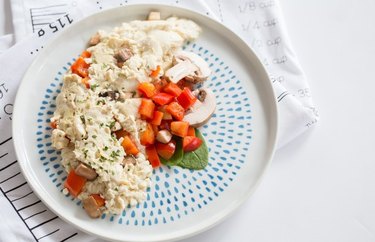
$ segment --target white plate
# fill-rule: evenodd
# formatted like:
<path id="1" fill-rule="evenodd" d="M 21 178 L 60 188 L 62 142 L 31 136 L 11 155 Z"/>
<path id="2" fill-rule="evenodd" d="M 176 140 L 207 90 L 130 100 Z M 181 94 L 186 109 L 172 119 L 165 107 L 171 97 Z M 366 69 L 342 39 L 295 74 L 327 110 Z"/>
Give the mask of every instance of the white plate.
<path id="1" fill-rule="evenodd" d="M 15 148 L 22 171 L 29 184 L 44 203 L 61 218 L 82 230 L 106 239 L 120 241 L 161 241 L 181 239 L 206 230 L 221 221 L 236 209 L 253 191 L 270 162 L 274 151 L 277 131 L 277 109 L 270 81 L 264 68 L 254 53 L 243 41 L 227 28 L 205 16 L 185 9 L 160 5 L 134 5 L 104 11 L 84 19 L 71 26 L 50 42 L 38 56 L 26 73 L 19 89 L 16 99 L 13 120 L 13 135 Z M 73 60 L 85 48 L 88 38 L 99 29 L 108 29 L 130 20 L 143 19 L 150 10 L 159 10 L 164 17 L 172 14 L 194 20 L 203 28 L 203 32 L 197 42 L 188 44 L 186 48 L 203 56 L 211 65 L 214 74 L 205 85 L 211 86 L 217 97 L 218 105 L 215 115 L 208 124 L 201 128 L 210 149 L 209 167 L 201 171 L 194 171 L 178 168 L 161 167 L 154 171 L 153 182 L 146 201 L 135 208 L 129 208 L 117 216 L 106 216 L 95 220 L 88 218 L 78 201 L 62 194 L 63 182 L 66 175 L 59 163 L 59 154 L 51 148 L 49 120 L 54 109 L 54 98 L 58 94 L 61 82 L 61 77 Z"/>

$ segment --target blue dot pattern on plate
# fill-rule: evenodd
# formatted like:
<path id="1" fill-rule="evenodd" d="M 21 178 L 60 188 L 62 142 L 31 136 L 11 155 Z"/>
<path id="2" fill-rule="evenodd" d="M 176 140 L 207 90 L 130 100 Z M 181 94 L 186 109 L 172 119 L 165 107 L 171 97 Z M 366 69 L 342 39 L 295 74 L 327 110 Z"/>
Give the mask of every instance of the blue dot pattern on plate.
<path id="1" fill-rule="evenodd" d="M 252 137 L 251 116 L 251 107 L 249 98 L 240 81 L 227 65 L 219 58 L 206 49 L 195 44 L 190 42 L 183 48 L 188 51 L 192 51 L 203 57 L 209 64 L 213 72 L 210 78 L 204 85 L 212 89 L 217 99 L 217 108 L 209 123 L 200 128 L 209 148 L 210 158 L 208 166 L 204 170 L 196 171 L 174 167 L 162 166 L 154 170 L 152 178 L 153 182 L 147 193 L 147 199 L 133 208 L 128 207 L 119 215 L 103 214 L 101 218 L 113 222 L 127 226 L 147 226 L 170 223 L 201 209 L 214 201 L 235 179 L 237 174 L 246 160 L 246 154 L 250 146 Z M 38 152 L 45 171 L 60 192 L 67 175 L 60 163 L 60 152 L 51 147 L 51 133 L 50 120 L 56 107 L 56 97 L 61 92 L 62 76 L 73 63 L 68 62 L 59 72 L 46 90 L 37 118 L 38 126 L 36 136 Z M 66 199 L 70 199 L 81 207 L 81 202 L 67 194 Z"/>

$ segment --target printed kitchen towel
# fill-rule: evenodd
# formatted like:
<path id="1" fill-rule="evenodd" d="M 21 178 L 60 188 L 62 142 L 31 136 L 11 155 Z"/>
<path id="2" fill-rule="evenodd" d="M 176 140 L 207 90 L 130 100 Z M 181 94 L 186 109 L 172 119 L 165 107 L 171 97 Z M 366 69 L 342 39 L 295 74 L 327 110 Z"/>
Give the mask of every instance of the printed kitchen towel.
<path id="1" fill-rule="evenodd" d="M 280 120 L 280 130 L 278 146 L 281 147 L 314 125 L 318 119 L 317 112 L 313 104 L 309 87 L 305 76 L 291 48 L 277 1 L 269 0 L 265 1 L 257 0 L 250 1 L 238 0 L 233 1 L 215 0 L 199 0 L 195 1 L 179 0 L 142 1 L 120 0 L 95 1 L 85 0 L 78 1 L 66 0 L 58 0 L 53 2 L 45 0 L 13 0 L 11 4 L 15 32 L 14 36 L 17 44 L 0 55 L 0 65 L 3 70 L 0 74 L 0 202 L 6 209 L 0 212 L 3 217 L 9 218 L 0 225 L 0 231 L 7 231 L 0 234 L 0 241 L 12 241 L 16 238 L 20 241 L 38 240 L 43 241 L 96 241 L 94 237 L 84 234 L 61 220 L 44 206 L 31 190 L 20 172 L 12 146 L 11 125 L 13 102 L 20 81 L 29 64 L 42 49 L 45 42 L 53 35 L 68 27 L 72 23 L 83 17 L 108 8 L 138 3 L 161 3 L 184 7 L 197 11 L 223 23 L 244 39 L 256 52 L 265 66 L 272 80 L 278 104 Z M 50 29 L 49 24 L 59 18 L 59 29 L 54 33 L 55 29 Z"/>

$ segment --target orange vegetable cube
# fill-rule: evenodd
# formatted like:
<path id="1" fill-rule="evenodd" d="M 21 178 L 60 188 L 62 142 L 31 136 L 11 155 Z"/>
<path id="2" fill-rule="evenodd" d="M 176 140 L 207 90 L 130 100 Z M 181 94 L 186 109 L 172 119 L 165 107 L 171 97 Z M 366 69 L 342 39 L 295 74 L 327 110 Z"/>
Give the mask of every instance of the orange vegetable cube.
<path id="1" fill-rule="evenodd" d="M 151 83 L 145 82 L 138 84 L 138 91 L 143 95 L 150 98 L 151 97 L 156 94 L 156 90 L 155 86 Z"/>
<path id="2" fill-rule="evenodd" d="M 172 82 L 168 83 L 164 88 L 164 92 L 168 93 L 176 97 L 178 97 L 182 92 L 181 88 L 176 84 Z"/>
<path id="3" fill-rule="evenodd" d="M 76 174 L 74 169 L 71 169 L 66 180 L 64 184 L 65 188 L 67 188 L 69 192 L 73 197 L 77 197 L 81 192 L 82 189 L 86 182 L 86 178 L 80 176 Z"/>
<path id="4" fill-rule="evenodd" d="M 139 151 L 137 147 L 132 140 L 128 134 L 127 136 L 123 137 L 122 145 L 124 149 L 126 154 L 129 155 L 136 155 L 140 152 Z"/>
<path id="5" fill-rule="evenodd" d="M 185 87 L 183 90 L 183 91 L 177 98 L 178 103 L 185 109 L 187 109 L 191 107 L 196 101 L 197 99 L 193 94 L 190 89 Z"/>
<path id="6" fill-rule="evenodd" d="M 139 114 L 146 118 L 151 119 L 153 118 L 154 113 L 155 105 L 152 100 L 143 98 L 141 104 L 139 108 Z"/>
<path id="7" fill-rule="evenodd" d="M 183 118 L 185 113 L 185 109 L 178 103 L 176 102 L 172 102 L 166 107 L 166 111 L 172 115 L 176 120 L 181 121 Z"/>
<path id="8" fill-rule="evenodd" d="M 160 111 L 154 111 L 153 119 L 150 122 L 151 124 L 156 125 L 160 125 L 164 115 L 164 113 Z"/>
<path id="9" fill-rule="evenodd" d="M 145 146 L 151 145 L 154 144 L 155 140 L 155 134 L 151 124 L 149 123 L 148 123 L 145 130 L 140 134 L 140 143 Z"/>
<path id="10" fill-rule="evenodd" d="M 76 74 L 82 77 L 83 78 L 88 76 L 88 69 L 90 65 L 85 62 L 83 57 L 80 57 L 72 64 L 71 69 L 72 73 Z"/>
<path id="11" fill-rule="evenodd" d="M 189 123 L 184 121 L 173 121 L 172 123 L 171 121 L 171 126 L 170 126 L 172 134 L 182 137 L 185 137 L 187 135 L 189 126 Z"/>

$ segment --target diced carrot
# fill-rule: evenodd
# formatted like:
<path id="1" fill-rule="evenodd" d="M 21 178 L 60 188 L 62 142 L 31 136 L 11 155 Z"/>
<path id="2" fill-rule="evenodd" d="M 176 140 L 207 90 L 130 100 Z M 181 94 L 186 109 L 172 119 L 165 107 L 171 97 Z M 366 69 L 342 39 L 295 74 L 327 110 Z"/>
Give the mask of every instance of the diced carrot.
<path id="1" fill-rule="evenodd" d="M 151 71 L 150 77 L 156 78 L 156 76 L 157 78 L 161 70 L 161 67 L 158 65 L 156 69 Z"/>
<path id="2" fill-rule="evenodd" d="M 141 104 L 139 108 L 139 114 L 140 114 L 146 118 L 151 119 L 153 118 L 154 113 L 155 105 L 152 100 L 143 98 Z"/>
<path id="3" fill-rule="evenodd" d="M 166 107 L 166 111 L 172 115 L 176 120 L 181 121 L 183 118 L 185 113 L 185 109 L 178 103 L 176 102 L 172 102 Z"/>
<path id="4" fill-rule="evenodd" d="M 154 145 L 149 145 L 151 146 L 146 147 L 146 152 L 147 158 L 152 166 L 153 168 L 160 166 L 161 163 L 159 158 L 158 154 Z"/>
<path id="5" fill-rule="evenodd" d="M 100 194 L 91 194 L 91 196 L 95 199 L 96 203 L 98 206 L 99 207 L 101 207 L 105 205 L 105 199 L 100 196 Z"/>
<path id="6" fill-rule="evenodd" d="M 69 192 L 73 197 L 77 197 L 80 193 L 82 189 L 86 182 L 86 179 L 76 174 L 74 169 L 71 169 L 66 180 L 64 184 L 65 188 L 67 188 Z"/>
<path id="7" fill-rule="evenodd" d="M 158 91 L 156 92 L 160 92 L 168 83 L 168 81 L 163 78 L 158 80 L 157 80 L 153 82 L 154 85 L 156 90 Z"/>
<path id="8" fill-rule="evenodd" d="M 156 89 L 154 85 L 151 83 L 147 82 L 143 82 L 138 85 L 138 91 L 143 95 L 150 98 L 151 97 L 156 93 Z"/>
<path id="9" fill-rule="evenodd" d="M 55 120 L 51 122 L 50 125 L 51 128 L 56 129 L 57 127 L 57 121 Z"/>
<path id="10" fill-rule="evenodd" d="M 152 97 L 152 100 L 157 104 L 162 106 L 163 105 L 169 104 L 174 98 L 174 96 L 173 95 L 161 92 L 156 94 Z"/>
<path id="11" fill-rule="evenodd" d="M 185 87 L 183 90 L 183 91 L 177 98 L 178 103 L 182 106 L 185 110 L 189 108 L 196 102 L 197 98 L 198 97 L 195 97 L 189 88 Z"/>
<path id="12" fill-rule="evenodd" d="M 171 122 L 171 130 L 172 134 L 182 137 L 185 137 L 187 134 L 189 126 L 189 123 L 184 121 L 175 121 Z"/>
<path id="13" fill-rule="evenodd" d="M 86 50 L 81 53 L 81 57 L 86 58 L 90 58 L 91 57 L 91 53 L 88 51 Z"/>
<path id="14" fill-rule="evenodd" d="M 171 82 L 167 84 L 163 90 L 164 90 L 164 92 L 168 93 L 176 97 L 178 97 L 181 93 L 182 91 L 179 86 L 172 82 Z"/>
<path id="15" fill-rule="evenodd" d="M 114 132 L 116 136 L 117 139 L 119 139 L 128 135 L 130 134 L 125 130 L 123 129 L 119 130 Z"/>
<path id="16" fill-rule="evenodd" d="M 150 122 L 151 124 L 156 125 L 160 125 L 164 115 L 164 113 L 160 111 L 154 111 L 153 119 Z"/>
<path id="17" fill-rule="evenodd" d="M 155 140 L 155 134 L 151 124 L 149 123 L 147 123 L 146 128 L 142 133 L 141 131 L 140 138 L 140 143 L 145 146 L 151 145 L 154 144 Z"/>
<path id="18" fill-rule="evenodd" d="M 189 126 L 187 134 L 187 136 L 191 136 L 195 137 L 195 128 L 191 126 Z"/>
<path id="19" fill-rule="evenodd" d="M 88 69 L 90 65 L 85 62 L 83 57 L 79 57 L 73 64 L 71 67 L 71 69 L 73 73 L 78 75 L 84 78 L 88 76 Z"/>
<path id="20" fill-rule="evenodd" d="M 137 147 L 132 140 L 128 134 L 127 136 L 123 137 L 122 145 L 124 149 L 126 154 L 129 155 L 136 155 L 140 152 L 139 151 Z"/>
<path id="21" fill-rule="evenodd" d="M 90 89 L 90 85 L 89 82 L 90 78 L 87 76 L 82 79 L 82 83 L 84 84 L 87 89 Z"/>

